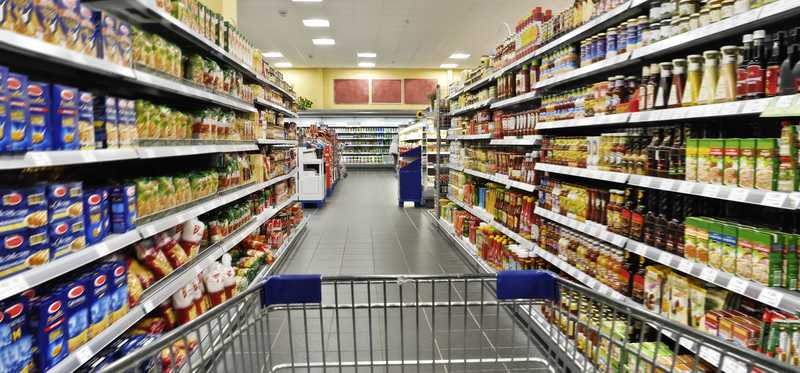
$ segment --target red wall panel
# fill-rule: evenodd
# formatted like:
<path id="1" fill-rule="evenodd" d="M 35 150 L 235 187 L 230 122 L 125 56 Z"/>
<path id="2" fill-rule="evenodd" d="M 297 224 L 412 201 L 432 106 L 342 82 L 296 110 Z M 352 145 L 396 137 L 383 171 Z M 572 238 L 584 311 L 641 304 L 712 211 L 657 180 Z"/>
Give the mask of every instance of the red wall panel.
<path id="1" fill-rule="evenodd" d="M 334 79 L 334 102 L 337 104 L 369 104 L 369 81 L 366 79 Z"/>
<path id="2" fill-rule="evenodd" d="M 372 79 L 372 103 L 385 103 L 400 104 L 402 96 L 401 93 L 402 81 L 399 79 Z"/>
<path id="3" fill-rule="evenodd" d="M 405 99 L 404 104 L 430 104 L 428 97 L 430 94 L 434 93 L 437 83 L 437 79 L 404 79 Z"/>

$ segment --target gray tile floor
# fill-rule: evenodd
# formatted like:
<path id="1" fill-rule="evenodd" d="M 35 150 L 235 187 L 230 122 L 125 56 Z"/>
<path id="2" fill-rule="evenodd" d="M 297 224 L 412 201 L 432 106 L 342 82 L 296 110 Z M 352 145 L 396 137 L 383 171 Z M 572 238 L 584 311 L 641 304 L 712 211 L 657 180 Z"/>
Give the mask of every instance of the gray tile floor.
<path id="1" fill-rule="evenodd" d="M 359 362 L 358 367 L 332 368 L 288 367 L 283 372 L 499 372 L 536 371 L 545 367 L 541 361 L 502 362 L 493 359 L 534 357 L 541 356 L 528 337 L 504 310 L 494 305 L 447 307 L 446 302 L 493 300 L 493 295 L 479 283 L 452 282 L 428 283 L 402 283 L 393 280 L 323 287 L 323 304 L 399 303 L 401 298 L 406 306 L 333 310 L 281 311 L 269 315 L 269 332 L 265 326 L 244 331 L 243 338 L 257 341 L 267 334 L 270 341 L 271 361 L 254 359 L 261 351 L 250 351 L 245 347 L 226 356 L 245 361 L 245 371 L 263 371 L 252 365 L 276 367 L 281 364 L 316 362 Z M 472 272 L 444 236 L 437 231 L 430 216 L 421 208 L 399 208 L 397 201 L 397 180 L 391 172 L 369 171 L 351 171 L 349 176 L 339 183 L 334 194 L 320 210 L 306 210 L 311 217 L 306 236 L 281 269 L 282 273 L 317 273 L 325 275 L 456 274 Z M 429 302 L 433 300 L 446 305 L 435 307 L 415 307 L 416 302 Z M 464 364 L 463 359 L 492 359 Z M 394 362 L 406 362 L 395 367 Z"/>

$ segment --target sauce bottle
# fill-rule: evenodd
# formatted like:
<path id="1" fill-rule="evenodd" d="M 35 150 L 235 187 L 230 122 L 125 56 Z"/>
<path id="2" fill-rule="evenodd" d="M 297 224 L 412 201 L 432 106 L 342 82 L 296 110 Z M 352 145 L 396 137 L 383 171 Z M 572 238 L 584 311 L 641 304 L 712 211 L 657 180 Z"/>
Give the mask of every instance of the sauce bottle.
<path id="1" fill-rule="evenodd" d="M 685 88 L 682 97 L 681 106 L 692 106 L 697 105 L 703 74 L 703 56 L 695 54 L 687 56 L 688 63 L 687 64 L 687 74 Z"/>
<path id="2" fill-rule="evenodd" d="M 648 206 L 643 228 L 643 242 L 650 246 L 655 246 L 655 237 L 656 223 L 658 211 L 658 198 L 659 191 L 650 189 L 648 197 Z"/>
<path id="3" fill-rule="evenodd" d="M 667 106 L 671 108 L 682 106 L 682 97 L 684 92 L 686 79 L 686 59 L 674 59 L 672 62 L 673 68 L 671 86 Z"/>
<path id="4" fill-rule="evenodd" d="M 667 107 L 667 104 L 670 93 L 672 81 L 672 72 L 673 66 L 671 62 L 663 62 L 659 64 L 660 78 L 658 83 L 654 105 L 654 109 L 662 109 Z"/>
<path id="5" fill-rule="evenodd" d="M 657 171 L 658 167 L 657 162 L 657 150 L 660 145 L 661 139 L 663 135 L 663 129 L 658 129 L 658 132 L 653 133 L 651 141 L 648 145 L 646 149 L 647 159 L 647 176 L 657 176 Z"/>
<path id="6" fill-rule="evenodd" d="M 736 96 L 736 75 L 738 55 L 738 46 L 723 46 L 719 66 L 719 73 L 714 98 L 714 102 L 727 102 L 735 100 Z M 748 66 L 748 74 L 749 72 L 749 64 Z"/>
<path id="7" fill-rule="evenodd" d="M 655 100 L 657 95 L 658 87 L 658 83 L 660 76 L 659 64 L 654 63 L 650 65 L 650 73 L 646 87 L 646 91 L 647 95 L 646 100 L 646 106 L 647 110 L 652 110 L 655 106 Z"/>
<path id="8" fill-rule="evenodd" d="M 767 64 L 765 88 L 765 94 L 770 97 L 778 94 L 779 90 L 779 82 L 781 63 L 786 57 L 786 45 L 785 47 L 786 32 L 780 31 L 775 34 L 772 45 L 772 50 Z"/>
<path id="9" fill-rule="evenodd" d="M 719 72 L 718 64 L 719 52 L 714 50 L 703 51 L 703 68 L 702 81 L 700 84 L 699 95 L 698 93 L 697 103 L 702 105 L 712 103 L 714 100 Z"/>
<path id="10" fill-rule="evenodd" d="M 638 89 L 638 111 L 643 111 L 648 110 L 647 103 L 647 85 L 649 81 L 650 77 L 650 73 L 649 66 L 644 66 L 642 69 L 642 77 L 641 82 Z"/>
<path id="11" fill-rule="evenodd" d="M 793 68 L 798 61 L 800 61 L 800 37 L 800 27 L 799 27 L 792 30 L 786 57 L 781 64 L 779 82 L 780 87 L 779 94 L 782 95 L 787 95 L 794 94 L 796 90 L 794 79 L 792 74 Z"/>
<path id="12" fill-rule="evenodd" d="M 657 175 L 659 177 L 665 178 L 669 176 L 671 147 L 672 148 L 675 137 L 675 128 L 671 128 L 666 132 L 666 136 L 662 140 L 660 144 L 656 149 Z"/>
<path id="13" fill-rule="evenodd" d="M 646 209 L 644 204 L 645 200 L 645 191 L 639 188 L 636 193 L 636 197 L 634 207 L 631 212 L 629 233 L 628 237 L 635 240 L 640 241 L 643 233 L 644 217 L 645 211 Z"/>
<path id="14" fill-rule="evenodd" d="M 759 98 L 765 96 L 765 79 L 766 67 L 765 48 L 764 41 L 766 34 L 764 30 L 756 30 L 753 34 L 753 41 L 752 56 L 747 66 L 748 81 L 747 98 Z"/>
<path id="15" fill-rule="evenodd" d="M 736 99 L 739 100 L 747 98 L 748 86 L 748 72 L 747 72 L 749 61 L 751 57 L 752 43 L 752 34 L 745 34 L 742 39 L 743 43 L 742 51 L 741 55 L 742 59 L 737 69 L 737 80 Z"/>

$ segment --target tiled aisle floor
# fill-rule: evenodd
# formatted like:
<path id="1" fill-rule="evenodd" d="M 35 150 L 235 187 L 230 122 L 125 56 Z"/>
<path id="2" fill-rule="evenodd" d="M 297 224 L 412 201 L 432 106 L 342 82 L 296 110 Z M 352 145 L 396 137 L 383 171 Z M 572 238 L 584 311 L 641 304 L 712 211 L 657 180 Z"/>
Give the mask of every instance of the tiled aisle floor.
<path id="1" fill-rule="evenodd" d="M 282 364 L 312 362 L 357 361 L 374 362 L 377 367 L 359 366 L 359 372 L 490 372 L 533 371 L 544 367 L 543 362 L 489 362 L 465 364 L 431 364 L 430 360 L 541 356 L 526 336 L 506 312 L 493 305 L 480 306 L 424 308 L 342 310 L 338 314 L 331 310 L 310 310 L 304 317 L 302 311 L 293 311 L 290 317 L 283 311 L 271 314 L 269 324 L 273 367 Z M 349 177 L 340 181 L 333 195 L 319 211 L 307 210 L 311 217 L 305 239 L 294 251 L 282 268 L 280 273 L 339 275 L 472 273 L 444 236 L 437 231 L 429 214 L 422 208 L 399 208 L 397 201 L 397 180 L 391 172 L 369 171 L 351 171 Z M 384 283 L 344 285 L 334 289 L 323 287 L 323 304 L 344 303 L 391 302 L 429 302 L 433 299 L 438 302 L 491 299 L 493 295 L 478 283 L 437 283 L 435 289 L 431 284 L 399 283 L 395 280 Z M 421 365 L 386 366 L 386 361 L 413 360 L 429 360 Z M 357 369 L 351 368 L 327 368 L 328 372 L 352 372 Z M 260 337 L 261 333 L 246 331 L 245 337 Z M 246 351 L 242 358 L 252 357 L 257 351 Z M 308 372 L 307 368 L 295 368 L 295 372 Z M 322 373 L 323 368 L 309 370 Z"/>

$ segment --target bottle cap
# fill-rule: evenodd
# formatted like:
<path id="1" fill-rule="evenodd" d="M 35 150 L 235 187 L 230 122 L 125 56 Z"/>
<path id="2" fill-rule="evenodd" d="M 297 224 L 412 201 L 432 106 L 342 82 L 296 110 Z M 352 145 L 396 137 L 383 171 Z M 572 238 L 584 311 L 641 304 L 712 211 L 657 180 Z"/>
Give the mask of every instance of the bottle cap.
<path id="1" fill-rule="evenodd" d="M 742 38 L 742 42 L 745 43 L 752 42 L 753 38 L 753 35 L 751 34 L 744 34 Z"/>
<path id="2" fill-rule="evenodd" d="M 755 32 L 754 30 L 753 38 L 756 39 L 761 39 L 765 38 L 766 34 L 765 30 L 756 30 Z"/>

